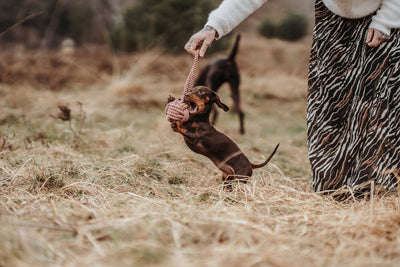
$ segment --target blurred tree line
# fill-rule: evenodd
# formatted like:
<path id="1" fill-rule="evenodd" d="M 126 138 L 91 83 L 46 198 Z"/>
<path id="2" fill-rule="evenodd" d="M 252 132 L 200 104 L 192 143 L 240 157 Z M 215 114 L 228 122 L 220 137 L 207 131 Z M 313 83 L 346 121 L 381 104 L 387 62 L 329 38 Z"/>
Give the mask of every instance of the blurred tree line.
<path id="1" fill-rule="evenodd" d="M 88 44 L 108 44 L 113 51 L 121 51 L 128 52 L 149 49 L 156 47 L 160 48 L 167 52 L 182 51 L 184 44 L 191 35 L 202 27 L 206 21 L 208 13 L 218 5 L 219 1 L 211 0 L 139 0 L 125 1 L 123 6 L 119 0 L 0 0 L 0 41 L 2 46 L 13 45 L 19 43 L 30 49 L 45 48 L 58 48 L 64 39 L 72 39 L 77 46 Z M 230 43 L 229 37 L 214 43 L 212 49 L 217 50 L 226 48 Z"/>
<path id="2" fill-rule="evenodd" d="M 300 39 L 305 36 L 306 36 L 307 32 L 308 25 L 308 21 L 307 17 L 303 14 L 294 12 L 289 12 L 283 17 L 277 20 L 269 18 L 264 19 L 260 24 L 259 29 L 260 34 L 267 38 L 277 38 L 289 41 L 295 41 Z"/>

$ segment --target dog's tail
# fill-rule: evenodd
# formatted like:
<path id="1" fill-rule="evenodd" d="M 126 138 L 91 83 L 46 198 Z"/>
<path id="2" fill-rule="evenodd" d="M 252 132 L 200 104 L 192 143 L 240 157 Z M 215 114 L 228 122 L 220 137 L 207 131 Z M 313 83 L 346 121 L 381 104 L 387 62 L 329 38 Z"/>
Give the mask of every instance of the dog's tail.
<path id="1" fill-rule="evenodd" d="M 267 160 L 260 164 L 252 164 L 251 162 L 251 167 L 254 169 L 264 167 L 271 159 L 273 157 L 279 146 L 279 143 L 278 143 L 275 148 L 274 150 L 268 158 Z"/>
<path id="2" fill-rule="evenodd" d="M 236 39 L 233 47 L 228 57 L 228 58 L 230 61 L 234 61 L 238 48 L 238 46 L 240 39 L 241 35 L 239 33 L 236 37 Z"/>

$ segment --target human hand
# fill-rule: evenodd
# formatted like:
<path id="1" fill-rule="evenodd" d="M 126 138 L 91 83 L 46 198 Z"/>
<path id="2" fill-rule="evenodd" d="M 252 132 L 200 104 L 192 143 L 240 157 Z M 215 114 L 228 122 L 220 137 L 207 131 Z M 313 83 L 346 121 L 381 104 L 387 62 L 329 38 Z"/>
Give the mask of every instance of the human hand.
<path id="1" fill-rule="evenodd" d="M 207 28 L 203 29 L 195 34 L 191 36 L 191 37 L 184 47 L 187 52 L 193 55 L 195 55 L 197 50 L 200 49 L 200 57 L 204 57 L 206 51 L 209 46 L 213 41 L 215 38 L 217 34 L 216 30 L 212 28 Z"/>
<path id="2" fill-rule="evenodd" d="M 376 29 L 372 28 L 369 28 L 368 31 L 366 39 L 366 44 L 371 47 L 376 47 L 380 45 L 380 44 L 388 41 L 390 37 L 384 34 L 380 31 Z"/>

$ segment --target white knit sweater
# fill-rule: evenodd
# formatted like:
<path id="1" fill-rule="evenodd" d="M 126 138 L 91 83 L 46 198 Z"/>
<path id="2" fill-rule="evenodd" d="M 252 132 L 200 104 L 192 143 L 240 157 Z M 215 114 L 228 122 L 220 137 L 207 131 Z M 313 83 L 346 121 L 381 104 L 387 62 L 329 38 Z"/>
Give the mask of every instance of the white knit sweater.
<path id="1" fill-rule="evenodd" d="M 376 12 L 369 27 L 377 29 L 386 34 L 389 35 L 392 28 L 400 28 L 400 0 L 323 0 L 326 6 L 334 13 L 347 18 L 358 18 L 366 16 L 376 11 Z M 219 7 L 210 13 L 206 25 L 210 25 L 216 29 L 219 38 L 227 34 L 231 31 L 268 0 L 223 0 Z"/>

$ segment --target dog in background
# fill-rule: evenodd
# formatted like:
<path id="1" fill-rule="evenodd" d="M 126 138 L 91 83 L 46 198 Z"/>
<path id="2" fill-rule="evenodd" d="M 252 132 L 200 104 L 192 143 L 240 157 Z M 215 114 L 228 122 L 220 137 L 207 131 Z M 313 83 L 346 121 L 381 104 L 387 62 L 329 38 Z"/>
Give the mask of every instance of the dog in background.
<path id="1" fill-rule="evenodd" d="M 240 125 L 239 129 L 241 134 L 245 134 L 244 123 L 244 114 L 240 106 L 240 99 L 239 90 L 240 76 L 238 67 L 235 61 L 235 56 L 236 56 L 240 39 L 240 34 L 238 34 L 228 57 L 222 56 L 211 60 L 201 72 L 195 82 L 194 86 L 205 86 L 216 92 L 222 84 L 226 82 L 229 84 L 231 91 L 231 95 L 233 102 L 234 106 L 234 110 L 238 113 Z M 213 113 L 211 122 L 214 126 L 218 115 L 217 109 L 214 105 L 213 109 Z"/>
<path id="2" fill-rule="evenodd" d="M 183 123 L 177 122 L 170 123 L 173 130 L 182 134 L 185 142 L 190 149 L 195 152 L 203 155 L 207 157 L 214 163 L 216 167 L 222 171 L 222 178 L 227 187 L 231 187 L 230 183 L 235 179 L 245 182 L 252 175 L 253 169 L 260 168 L 266 165 L 277 151 L 279 143 L 271 154 L 263 163 L 257 164 L 251 163 L 246 156 L 234 142 L 229 137 L 215 129 L 211 124 L 209 119 L 210 113 L 214 104 L 225 111 L 229 110 L 228 106 L 221 102 L 219 97 L 216 92 L 205 86 L 197 86 L 184 96 L 184 102 L 189 105 L 189 111 L 190 115 L 189 120 Z M 175 97 L 169 96 L 168 102 L 174 101 Z"/>

